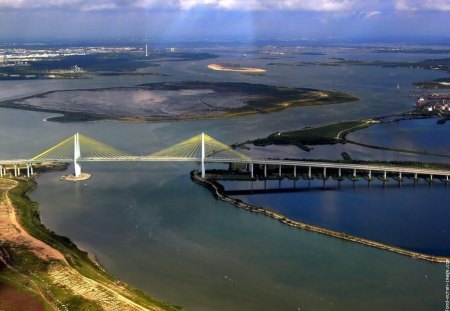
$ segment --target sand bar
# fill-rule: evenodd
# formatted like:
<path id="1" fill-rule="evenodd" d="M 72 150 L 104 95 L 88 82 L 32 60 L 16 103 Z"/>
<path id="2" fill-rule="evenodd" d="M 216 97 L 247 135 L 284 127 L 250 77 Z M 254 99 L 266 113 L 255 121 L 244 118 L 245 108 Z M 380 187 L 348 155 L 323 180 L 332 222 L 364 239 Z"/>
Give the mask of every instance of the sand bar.
<path id="1" fill-rule="evenodd" d="M 264 69 L 259 68 L 243 67 L 228 67 L 223 65 L 217 64 L 209 64 L 208 67 L 210 69 L 218 71 L 238 72 L 247 73 L 259 73 L 266 72 L 266 70 Z"/>

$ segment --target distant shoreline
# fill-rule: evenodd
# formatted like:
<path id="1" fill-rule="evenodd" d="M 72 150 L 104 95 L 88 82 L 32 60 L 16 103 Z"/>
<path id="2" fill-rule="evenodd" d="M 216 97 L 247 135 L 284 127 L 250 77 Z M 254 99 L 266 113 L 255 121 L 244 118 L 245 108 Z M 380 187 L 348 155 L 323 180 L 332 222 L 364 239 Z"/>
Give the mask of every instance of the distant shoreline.
<path id="1" fill-rule="evenodd" d="M 216 71 L 238 72 L 247 73 L 262 73 L 267 71 L 267 70 L 259 68 L 243 67 L 230 67 L 218 64 L 210 64 L 209 63 L 208 68 Z"/>

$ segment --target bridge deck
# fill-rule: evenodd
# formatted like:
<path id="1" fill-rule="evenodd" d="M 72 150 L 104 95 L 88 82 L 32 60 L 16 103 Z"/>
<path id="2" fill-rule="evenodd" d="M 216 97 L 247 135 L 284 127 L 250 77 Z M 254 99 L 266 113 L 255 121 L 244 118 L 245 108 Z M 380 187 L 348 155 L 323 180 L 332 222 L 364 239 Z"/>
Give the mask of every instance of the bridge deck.
<path id="1" fill-rule="evenodd" d="M 417 168 L 401 166 L 389 165 L 359 164 L 311 161 L 304 161 L 265 159 L 245 159 L 247 160 L 232 158 L 210 158 L 206 157 L 204 163 L 234 163 L 282 166 L 321 168 L 337 169 L 350 170 L 380 172 L 414 174 L 422 174 L 433 175 L 450 176 L 450 170 L 435 169 Z M 201 162 L 201 158 L 175 157 L 130 156 L 128 157 L 106 158 L 101 157 L 79 158 L 76 160 L 79 162 Z M 74 159 L 60 159 L 34 160 L 19 159 L 15 160 L 0 160 L 0 165 L 5 166 L 10 165 L 50 163 L 72 163 Z"/>

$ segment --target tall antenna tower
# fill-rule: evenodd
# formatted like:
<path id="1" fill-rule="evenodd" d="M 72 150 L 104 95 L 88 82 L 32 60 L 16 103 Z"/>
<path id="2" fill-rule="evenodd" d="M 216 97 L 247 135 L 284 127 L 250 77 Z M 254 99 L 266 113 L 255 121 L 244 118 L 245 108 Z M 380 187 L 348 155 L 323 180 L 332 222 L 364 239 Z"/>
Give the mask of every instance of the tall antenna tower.
<path id="1" fill-rule="evenodd" d="M 148 46 L 146 43 L 145 48 L 145 56 L 148 57 Z"/>

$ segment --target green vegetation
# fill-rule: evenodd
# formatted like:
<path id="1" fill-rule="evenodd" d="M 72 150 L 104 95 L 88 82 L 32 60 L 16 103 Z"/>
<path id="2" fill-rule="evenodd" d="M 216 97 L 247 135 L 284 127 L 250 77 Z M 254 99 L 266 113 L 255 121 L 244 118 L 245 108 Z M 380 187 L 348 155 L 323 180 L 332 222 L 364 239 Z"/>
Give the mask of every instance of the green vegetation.
<path id="1" fill-rule="evenodd" d="M 20 293 L 23 293 L 31 297 L 42 305 L 44 305 L 46 310 L 54 310 L 54 304 L 58 307 L 64 305 L 70 310 L 80 310 L 99 311 L 103 310 L 96 302 L 85 299 L 80 296 L 74 295 L 66 288 L 54 285 L 49 277 L 47 272 L 50 263 L 42 261 L 30 252 L 27 252 L 26 249 L 19 249 L 3 244 L 0 248 L 3 254 L 8 254 L 9 264 L 13 269 L 4 268 L 0 273 L 0 283 L 7 284 L 11 286 Z"/>
<path id="2" fill-rule="evenodd" d="M 340 142 L 345 142 L 345 135 L 357 129 L 368 127 L 375 123 L 375 121 L 368 120 L 370 121 L 348 121 L 311 128 L 303 128 L 305 129 L 291 131 L 274 133 L 265 138 L 257 139 L 252 141 L 253 144 L 259 146 L 264 146 L 273 144 L 280 145 L 294 145 L 306 151 L 310 151 L 310 149 L 307 145 L 333 144 Z"/>
<path id="3" fill-rule="evenodd" d="M 137 74 L 142 75 L 164 75 L 160 73 L 137 73 L 136 70 L 142 68 L 159 67 L 161 62 L 186 61 L 192 61 L 215 58 L 218 56 L 207 53 L 173 52 L 159 52 L 150 54 L 146 57 L 140 53 L 121 53 L 80 55 L 76 55 L 37 61 L 28 63 L 28 66 L 20 65 L 0 68 L 0 80 L 48 79 L 71 79 L 88 78 L 87 73 L 97 75 L 125 75 L 129 74 L 133 75 Z M 86 72 L 57 72 L 60 70 L 67 70 L 75 65 L 80 67 Z"/>
<path id="4" fill-rule="evenodd" d="M 37 185 L 33 180 L 20 180 L 18 186 L 10 190 L 9 195 L 10 198 L 16 208 L 18 219 L 27 232 L 38 239 L 64 253 L 65 256 L 69 263 L 85 275 L 89 277 L 96 277 L 98 273 L 98 268 L 93 262 L 89 260 L 87 253 L 80 250 L 77 247 L 70 239 L 58 235 L 50 231 L 42 224 L 40 220 L 38 204 L 30 200 L 27 194 L 30 191 Z M 104 273 L 105 278 L 113 279 L 105 273 Z"/>
<path id="5" fill-rule="evenodd" d="M 19 184 L 9 192 L 9 196 L 16 209 L 18 220 L 28 233 L 56 249 L 62 253 L 70 265 L 83 275 L 91 279 L 99 282 L 105 284 L 117 283 L 118 281 L 109 275 L 96 264 L 89 259 L 87 253 L 78 249 L 76 245 L 68 238 L 60 236 L 53 232 L 48 230 L 40 221 L 38 204 L 30 200 L 27 193 L 36 187 L 36 183 L 32 180 L 18 179 Z M 37 286 L 41 289 L 47 289 L 57 297 L 60 301 L 73 306 L 70 310 L 99 310 L 98 306 L 94 303 L 78 296 L 74 296 L 59 286 L 47 287 L 51 286 L 50 281 L 46 275 L 47 270 L 50 263 L 40 260 L 30 253 L 10 248 L 8 253 L 12 255 L 14 268 L 23 274 L 18 274 L 12 275 L 13 271 L 6 269 L 0 273 L 3 280 L 8 279 L 8 284 L 12 284 L 16 286 L 22 282 L 24 276 L 36 279 Z M 127 291 L 130 299 L 143 306 L 157 306 L 165 310 L 182 310 L 182 307 L 176 306 L 150 298 L 140 291 L 127 285 L 125 288 Z M 2 249 L 8 249 L 4 245 Z M 33 272 L 31 276 L 29 272 Z"/>
<path id="6" fill-rule="evenodd" d="M 309 65 L 332 66 L 344 66 L 348 65 L 369 66 L 392 67 L 419 68 L 430 70 L 437 70 L 446 72 L 450 72 L 450 58 L 438 59 L 429 59 L 416 62 L 374 61 L 363 61 L 349 60 L 341 58 L 333 58 L 332 61 L 324 62 L 274 62 L 266 64 L 269 66 L 305 66 Z"/>
<path id="7" fill-rule="evenodd" d="M 423 81 L 414 83 L 417 87 L 426 88 L 431 88 L 446 89 L 450 88 L 450 77 L 445 77 L 447 78 L 442 78 L 429 81 Z"/>

